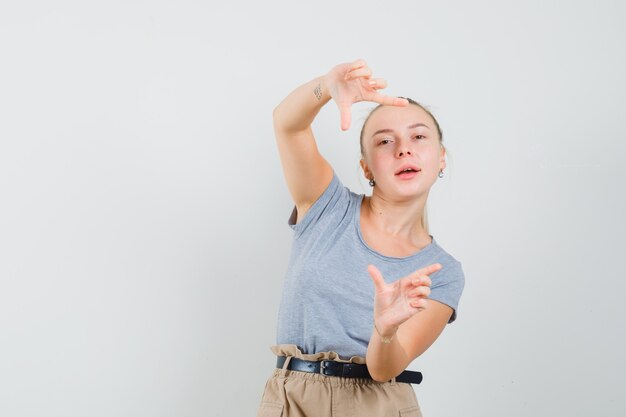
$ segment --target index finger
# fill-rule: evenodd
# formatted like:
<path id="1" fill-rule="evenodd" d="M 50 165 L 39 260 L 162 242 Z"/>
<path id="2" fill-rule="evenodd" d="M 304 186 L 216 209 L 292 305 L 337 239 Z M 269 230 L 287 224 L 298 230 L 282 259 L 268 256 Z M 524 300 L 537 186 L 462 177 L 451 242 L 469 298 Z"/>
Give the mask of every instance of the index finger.
<path id="1" fill-rule="evenodd" d="M 429 275 L 442 269 L 443 267 L 440 263 L 435 263 L 422 268 L 415 271 L 410 274 L 409 277 L 413 278 L 417 278 L 421 275 Z"/>
<path id="2" fill-rule="evenodd" d="M 378 103 L 385 105 L 404 107 L 409 104 L 408 100 L 404 98 L 388 96 L 378 92 L 373 94 L 373 95 L 371 100 Z"/>

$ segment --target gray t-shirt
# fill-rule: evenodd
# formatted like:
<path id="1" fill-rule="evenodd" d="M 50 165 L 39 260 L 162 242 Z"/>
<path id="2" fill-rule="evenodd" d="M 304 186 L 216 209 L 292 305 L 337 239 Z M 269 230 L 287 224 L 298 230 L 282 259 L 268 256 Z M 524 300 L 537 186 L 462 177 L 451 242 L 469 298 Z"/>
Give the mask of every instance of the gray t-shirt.
<path id="1" fill-rule="evenodd" d="M 400 258 L 385 256 L 368 247 L 362 236 L 360 226 L 360 211 L 363 195 L 357 195 L 342 185 L 335 173 L 329 186 L 306 213 L 299 223 L 295 224 L 296 214 L 295 207 L 288 224 L 295 230 L 291 255 L 284 283 L 282 297 L 278 315 L 277 344 L 296 344 L 304 354 L 331 351 L 336 352 L 343 360 L 355 356 L 365 357 L 373 324 L 374 286 L 367 269 L 368 264 L 374 264 L 381 271 L 386 282 L 392 282 L 422 267 L 435 263 L 441 263 L 443 268 L 430 276 L 432 281 L 430 298 L 448 305 L 454 310 L 449 322 L 455 321 L 458 304 L 464 285 L 464 276 L 460 262 L 442 249 L 433 238 L 431 244 L 410 256 Z"/>

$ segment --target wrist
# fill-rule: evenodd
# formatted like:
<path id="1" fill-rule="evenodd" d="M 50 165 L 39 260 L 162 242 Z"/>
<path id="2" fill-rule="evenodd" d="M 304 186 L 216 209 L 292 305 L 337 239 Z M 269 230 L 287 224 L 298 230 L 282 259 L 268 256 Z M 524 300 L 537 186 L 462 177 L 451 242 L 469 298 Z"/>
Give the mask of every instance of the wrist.
<path id="1" fill-rule="evenodd" d="M 320 76 L 314 80 L 314 86 L 313 93 L 317 101 L 323 105 L 330 101 L 332 97 L 329 91 L 328 74 Z"/>
<path id="2" fill-rule="evenodd" d="M 374 323 L 374 328 L 380 339 L 383 344 L 387 344 L 391 343 L 397 332 L 398 328 L 399 327 L 394 327 L 382 328 L 378 326 L 377 325 L 375 321 Z"/>

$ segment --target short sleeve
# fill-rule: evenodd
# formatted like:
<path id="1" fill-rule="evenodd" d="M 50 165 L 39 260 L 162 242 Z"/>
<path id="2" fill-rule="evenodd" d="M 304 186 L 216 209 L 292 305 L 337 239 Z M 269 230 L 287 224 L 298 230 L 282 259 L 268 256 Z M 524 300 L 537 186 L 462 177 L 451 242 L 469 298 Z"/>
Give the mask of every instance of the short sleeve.
<path id="1" fill-rule="evenodd" d="M 459 302 L 464 288 L 465 280 L 462 264 L 458 261 L 454 260 L 451 264 L 444 264 L 443 268 L 431 276 L 432 283 L 431 288 L 431 292 L 429 298 L 447 305 L 454 309 L 448 323 L 456 321 Z"/>
<path id="2" fill-rule="evenodd" d="M 333 170 L 333 176 L 331 181 L 325 190 L 310 208 L 302 219 L 296 225 L 297 215 L 296 207 L 294 207 L 288 221 L 288 225 L 294 230 L 296 237 L 307 232 L 309 230 L 324 222 L 325 219 L 335 218 L 338 216 L 330 216 L 336 212 L 341 211 L 345 213 L 350 203 L 350 192 L 341 182 Z"/>

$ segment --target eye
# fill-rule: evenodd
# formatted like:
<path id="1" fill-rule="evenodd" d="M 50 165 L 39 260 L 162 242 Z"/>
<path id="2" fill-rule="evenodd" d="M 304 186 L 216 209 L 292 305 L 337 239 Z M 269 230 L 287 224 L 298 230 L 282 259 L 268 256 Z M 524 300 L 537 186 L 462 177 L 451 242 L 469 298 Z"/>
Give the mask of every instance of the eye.
<path id="1" fill-rule="evenodd" d="M 416 139 L 425 139 L 426 137 L 422 135 L 417 135 L 412 138 Z"/>
<path id="2" fill-rule="evenodd" d="M 387 138 L 380 140 L 378 144 L 381 145 L 385 145 L 391 142 L 391 140 Z"/>

